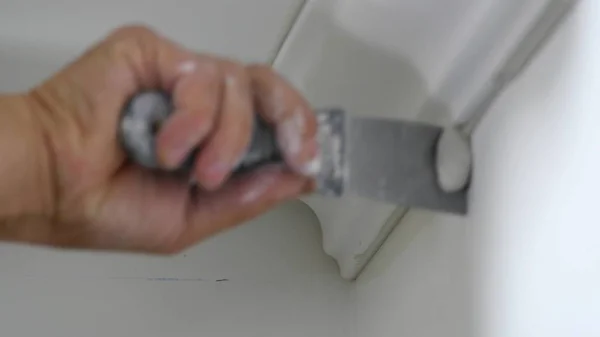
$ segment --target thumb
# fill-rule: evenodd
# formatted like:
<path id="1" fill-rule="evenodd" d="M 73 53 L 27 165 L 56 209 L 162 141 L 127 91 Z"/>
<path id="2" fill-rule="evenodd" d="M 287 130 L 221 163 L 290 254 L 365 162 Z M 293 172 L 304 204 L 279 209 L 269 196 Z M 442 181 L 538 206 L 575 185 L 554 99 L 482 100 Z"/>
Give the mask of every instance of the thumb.
<path id="1" fill-rule="evenodd" d="M 177 246 L 186 247 L 193 244 L 202 239 L 238 224 L 249 220 L 267 211 L 281 202 L 295 198 L 311 189 L 311 180 L 291 172 L 282 165 L 270 165 L 232 180 L 215 192 L 200 192 L 192 196 L 186 215 L 187 226 Z"/>

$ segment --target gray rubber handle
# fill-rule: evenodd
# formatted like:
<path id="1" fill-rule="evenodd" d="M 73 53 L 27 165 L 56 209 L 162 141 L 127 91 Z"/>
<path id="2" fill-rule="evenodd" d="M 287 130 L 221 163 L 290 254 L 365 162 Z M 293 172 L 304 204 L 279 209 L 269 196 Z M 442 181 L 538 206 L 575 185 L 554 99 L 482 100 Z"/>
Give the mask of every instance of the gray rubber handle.
<path id="1" fill-rule="evenodd" d="M 158 91 L 148 91 L 137 94 L 131 99 L 123 110 L 119 126 L 118 134 L 122 145 L 131 160 L 144 167 L 155 170 L 161 170 L 156 154 L 155 138 L 162 123 L 167 120 L 173 110 L 169 94 Z M 257 115 L 255 119 L 252 140 L 246 153 L 234 169 L 235 173 L 249 170 L 268 163 L 281 162 L 282 158 L 278 148 L 273 130 Z M 192 168 L 195 156 L 201 148 L 194 150 L 180 168 L 175 171 L 186 172 Z"/>

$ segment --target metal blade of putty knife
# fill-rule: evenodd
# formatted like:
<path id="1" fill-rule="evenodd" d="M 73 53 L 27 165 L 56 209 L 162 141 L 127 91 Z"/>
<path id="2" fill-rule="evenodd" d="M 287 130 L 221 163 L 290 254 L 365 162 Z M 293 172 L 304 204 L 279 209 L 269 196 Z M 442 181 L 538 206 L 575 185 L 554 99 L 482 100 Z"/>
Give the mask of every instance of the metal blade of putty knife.
<path id="1" fill-rule="evenodd" d="M 435 160 L 437 147 L 443 128 L 426 124 L 388 119 L 379 119 L 351 116 L 340 110 L 322 110 L 318 112 L 319 118 L 320 141 L 323 151 L 322 174 L 319 185 L 321 193 L 340 197 L 353 195 L 397 205 L 429 209 L 453 213 L 464 214 L 467 209 L 467 193 L 465 189 L 452 193 L 444 192 L 438 184 L 438 177 Z"/>
<path id="2" fill-rule="evenodd" d="M 323 109 L 317 111 L 319 140 L 321 148 L 321 165 L 317 180 L 317 192 L 325 196 L 338 197 L 353 195 L 398 205 L 464 214 L 467 208 L 466 189 L 452 193 L 445 192 L 439 187 L 435 161 L 437 144 L 443 129 L 437 126 L 397 120 L 354 117 L 339 109 Z M 161 123 L 166 120 L 172 111 L 170 99 L 165 93 L 151 91 L 135 95 L 124 110 L 119 127 L 119 136 L 126 151 L 132 160 L 145 167 L 156 170 L 160 169 L 155 153 L 154 138 Z M 235 171 L 240 173 L 264 164 L 282 161 L 272 128 L 256 117 L 252 141 L 246 154 Z M 188 172 L 196 153 L 192 153 L 184 166 L 176 172 Z"/>

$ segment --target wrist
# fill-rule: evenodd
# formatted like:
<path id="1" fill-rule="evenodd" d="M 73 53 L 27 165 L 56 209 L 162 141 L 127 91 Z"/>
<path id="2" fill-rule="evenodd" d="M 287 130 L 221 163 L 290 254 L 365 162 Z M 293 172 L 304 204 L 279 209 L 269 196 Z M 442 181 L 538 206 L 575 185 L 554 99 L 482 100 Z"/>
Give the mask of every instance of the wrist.
<path id="1" fill-rule="evenodd" d="M 4 96 L 0 95 L 0 239 L 5 240 L 28 241 L 43 241 L 46 235 L 47 229 L 54 215 L 54 204 L 53 177 L 51 161 L 51 156 L 44 131 L 36 114 L 41 112 L 27 95 L 14 95 Z"/>

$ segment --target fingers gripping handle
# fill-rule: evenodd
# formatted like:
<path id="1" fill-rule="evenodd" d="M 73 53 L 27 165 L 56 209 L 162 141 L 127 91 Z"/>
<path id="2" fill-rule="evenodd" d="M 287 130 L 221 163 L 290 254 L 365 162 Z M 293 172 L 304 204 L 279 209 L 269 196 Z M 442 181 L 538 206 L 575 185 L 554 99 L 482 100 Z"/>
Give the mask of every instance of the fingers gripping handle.
<path id="1" fill-rule="evenodd" d="M 167 119 L 173 111 L 171 100 L 168 94 L 158 91 L 148 91 L 137 94 L 131 99 L 123 110 L 119 124 L 118 136 L 124 149 L 131 160 L 144 167 L 155 170 L 161 170 L 156 151 L 156 137 L 161 126 Z M 256 116 L 254 124 L 254 128 L 251 141 L 246 153 L 236 167 L 235 172 L 245 171 L 268 163 L 281 162 L 282 158 L 272 129 L 260 118 Z M 177 171 L 188 171 L 192 169 L 195 157 L 200 148 L 193 151 Z"/>

